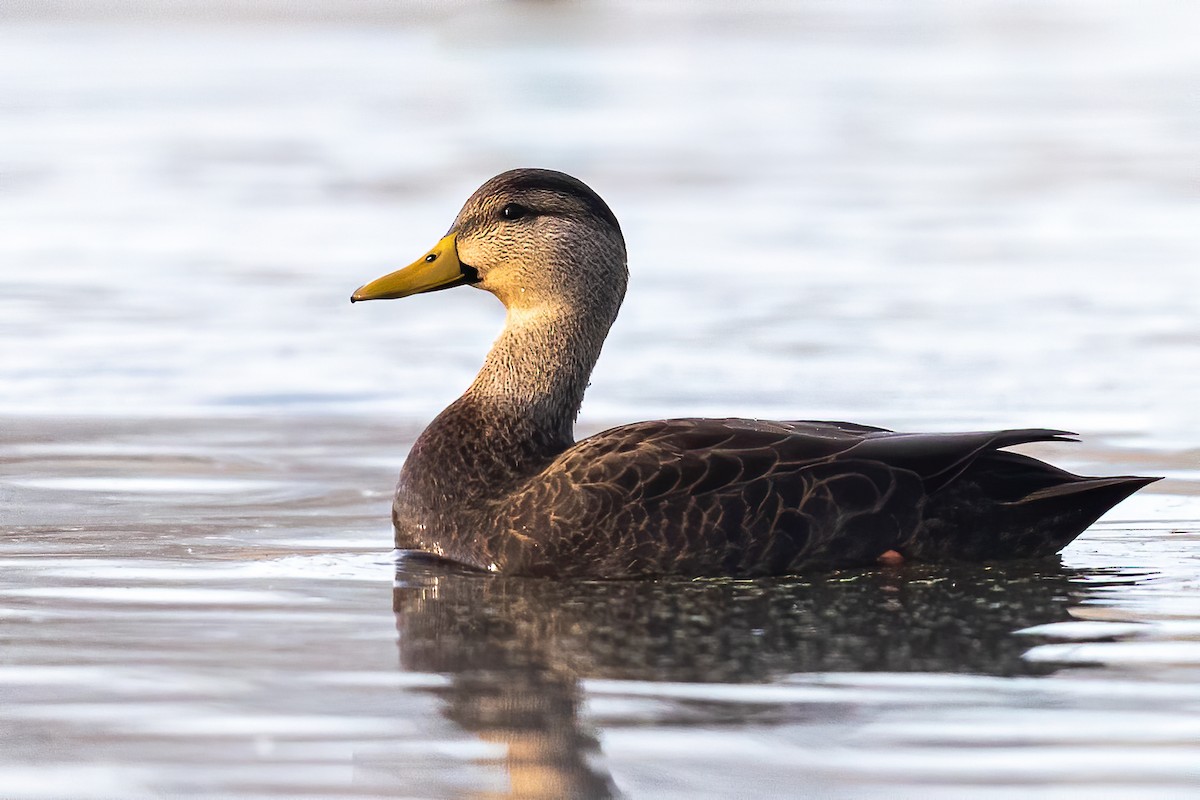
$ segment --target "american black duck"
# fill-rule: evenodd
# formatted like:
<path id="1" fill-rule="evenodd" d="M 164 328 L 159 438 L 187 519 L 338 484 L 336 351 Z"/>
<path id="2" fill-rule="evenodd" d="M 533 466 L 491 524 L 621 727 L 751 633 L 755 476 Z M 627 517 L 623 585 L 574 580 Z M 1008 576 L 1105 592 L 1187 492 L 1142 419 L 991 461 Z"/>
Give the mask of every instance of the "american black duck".
<path id="1" fill-rule="evenodd" d="M 578 179 L 549 170 L 518 169 L 490 179 L 469 198 L 446 235 L 416 263 L 358 288 L 351 301 L 396 298 L 468 284 L 493 292 L 507 308 L 506 324 L 471 386 L 424 430 L 403 465 L 393 503 L 395 542 L 399 549 L 424 551 L 485 570 L 524 575 L 617 578 L 660 575 L 758 576 L 873 564 L 882 557 L 926 561 L 982 561 L 1044 557 L 1059 551 L 1107 510 L 1155 477 L 1083 478 L 1003 448 L 1033 442 L 1069 440 L 1066 432 L 1038 429 L 959 433 L 900 433 L 853 423 L 735 419 L 675 419 L 626 424 L 575 443 L 572 429 L 592 370 L 624 296 L 628 277 L 624 240 L 616 217 L 602 199 Z"/>

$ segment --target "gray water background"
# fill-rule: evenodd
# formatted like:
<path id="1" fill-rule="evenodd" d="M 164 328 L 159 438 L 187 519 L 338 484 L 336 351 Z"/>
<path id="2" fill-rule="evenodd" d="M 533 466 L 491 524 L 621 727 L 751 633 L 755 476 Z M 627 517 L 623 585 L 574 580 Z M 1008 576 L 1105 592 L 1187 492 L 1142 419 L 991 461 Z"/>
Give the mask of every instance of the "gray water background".
<path id="1" fill-rule="evenodd" d="M 638 3 L 92 3 L 75 1 L 0 5 L 0 798 L 681 797 L 1200 797 L 1200 159 L 1200 13 L 1183 3 L 841 2 L 755 5 Z M 484 578 L 394 559 L 387 516 L 394 475 L 419 429 L 468 383 L 503 318 L 494 299 L 470 290 L 350 307 L 352 288 L 423 254 L 481 180 L 515 165 L 560 168 L 589 181 L 619 214 L 629 247 L 632 285 L 581 412 L 580 433 L 638 419 L 702 414 L 846 419 L 895 428 L 966 429 L 1041 425 L 1080 431 L 1085 442 L 1032 450 L 1076 472 L 1167 476 L 1113 511 L 1052 564 L 961 569 L 909 568 L 777 581 L 566 585 Z"/>

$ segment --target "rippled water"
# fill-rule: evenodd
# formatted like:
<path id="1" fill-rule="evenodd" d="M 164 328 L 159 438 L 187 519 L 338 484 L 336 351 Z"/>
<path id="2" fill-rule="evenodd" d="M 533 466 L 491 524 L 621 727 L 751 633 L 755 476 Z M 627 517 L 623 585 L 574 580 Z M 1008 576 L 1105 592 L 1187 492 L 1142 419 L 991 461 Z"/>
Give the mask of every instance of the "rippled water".
<path id="1" fill-rule="evenodd" d="M 715 4 L 329 5 L 76 3 L 0 8 L 0 795 L 5 798 L 660 797 L 1188 797 L 1200 794 L 1200 218 L 1197 14 L 1176 3 L 787 4 L 750 13 Z M 469 381 L 501 319 L 495 301 L 469 290 L 350 308 L 353 287 L 424 252 L 483 178 L 514 165 L 559 167 L 587 179 L 617 210 L 630 246 L 633 284 L 582 413 L 580 431 L 652 416 L 701 414 L 841 418 L 895 427 L 954 428 L 1043 425 L 1082 431 L 1085 444 L 1035 450 L 1075 471 L 1168 476 L 1117 508 L 1051 564 L 949 569 L 918 567 L 756 582 L 553 583 L 463 574 L 391 554 L 387 504 L 396 471 L 418 430 Z"/>

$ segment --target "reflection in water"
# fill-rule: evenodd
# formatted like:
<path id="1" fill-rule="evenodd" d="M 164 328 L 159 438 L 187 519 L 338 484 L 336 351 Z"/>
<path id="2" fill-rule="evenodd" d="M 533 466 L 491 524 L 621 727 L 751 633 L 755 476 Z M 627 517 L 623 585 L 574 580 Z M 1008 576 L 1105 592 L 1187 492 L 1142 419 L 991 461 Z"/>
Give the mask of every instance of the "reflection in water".
<path id="1" fill-rule="evenodd" d="M 616 791 L 600 764 L 598 740 L 578 715 L 583 692 L 579 680 L 593 678 L 657 682 L 741 683 L 774 681 L 796 672 L 886 671 L 974 673 L 992 675 L 1045 674 L 1054 666 L 1026 661 L 1021 656 L 1034 642 L 1013 632 L 1027 627 L 1069 619 L 1068 609 L 1088 593 L 1081 574 L 1052 563 L 961 568 L 920 567 L 793 579 L 614 582 L 575 582 L 510 578 L 461 571 L 451 565 L 409 559 L 400 566 L 394 596 L 402 666 L 407 670 L 449 674 L 450 685 L 436 690 L 446 702 L 445 716 L 486 742 L 504 744 L 512 797 L 608 797 Z"/>

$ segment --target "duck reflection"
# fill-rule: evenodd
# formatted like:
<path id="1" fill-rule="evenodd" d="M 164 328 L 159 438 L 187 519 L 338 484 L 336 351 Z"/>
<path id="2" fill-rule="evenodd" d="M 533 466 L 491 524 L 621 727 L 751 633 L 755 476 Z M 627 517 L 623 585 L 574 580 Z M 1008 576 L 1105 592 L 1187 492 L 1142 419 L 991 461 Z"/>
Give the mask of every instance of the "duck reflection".
<path id="1" fill-rule="evenodd" d="M 402 666 L 407 670 L 448 674 L 452 682 L 441 690 L 448 719 L 485 741 L 504 745 L 511 798 L 607 797 L 618 793 L 601 763 L 597 735 L 580 717 L 581 679 L 722 683 L 770 682 L 798 672 L 912 671 L 998 675 L 1041 674 L 1054 666 L 1027 662 L 1021 656 L 1035 641 L 1013 633 L 1025 627 L 1069 619 L 1068 609 L 1090 591 L 1083 574 L 1051 564 L 959 567 L 919 567 L 826 575 L 808 579 L 594 582 L 508 578 L 464 571 L 444 563 L 408 559 L 399 567 L 394 595 Z"/>

